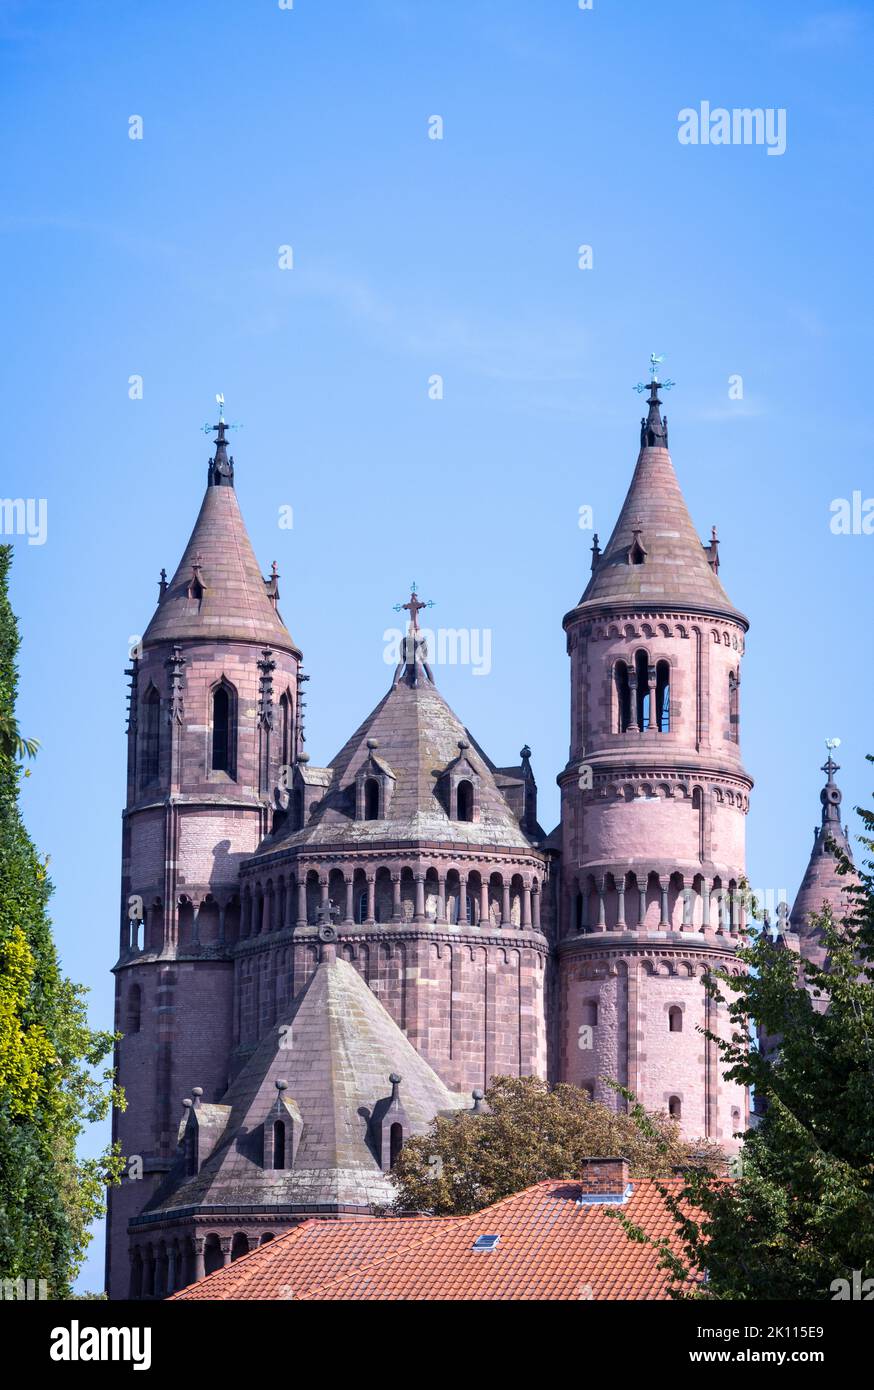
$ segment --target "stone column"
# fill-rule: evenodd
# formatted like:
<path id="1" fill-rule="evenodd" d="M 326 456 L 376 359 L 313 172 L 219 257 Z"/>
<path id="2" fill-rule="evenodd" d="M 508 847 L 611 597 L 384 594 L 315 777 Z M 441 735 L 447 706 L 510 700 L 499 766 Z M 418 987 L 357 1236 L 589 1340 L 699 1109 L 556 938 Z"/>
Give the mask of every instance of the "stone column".
<path id="1" fill-rule="evenodd" d="M 425 873 L 418 872 L 414 875 L 415 895 L 414 920 L 415 924 L 424 924 L 426 921 L 425 908 Z"/>
<path id="2" fill-rule="evenodd" d="M 489 902 L 489 882 L 487 878 L 482 877 L 480 887 L 480 927 L 486 927 L 490 926 Z"/>
<path id="3" fill-rule="evenodd" d="M 647 903 L 646 902 L 648 875 L 641 875 L 637 874 L 636 880 L 639 897 L 639 929 L 643 929 L 645 924 Z"/>
<path id="4" fill-rule="evenodd" d="M 306 878 L 306 871 L 297 873 L 297 927 L 305 927 L 307 924 Z"/>
<path id="5" fill-rule="evenodd" d="M 354 925 L 354 876 L 344 876 L 345 888 L 345 914 L 344 925 Z"/>
<path id="6" fill-rule="evenodd" d="M 446 923 L 446 874 L 438 872 L 438 886 L 436 916 L 436 920 L 442 923 Z"/>
<path id="7" fill-rule="evenodd" d="M 541 923 L 541 892 L 539 884 L 532 889 L 532 899 L 533 927 L 538 932 L 542 930 Z"/>
<path id="8" fill-rule="evenodd" d="M 629 695 L 629 716 L 628 731 L 639 731 L 639 727 L 637 715 L 637 676 L 635 671 L 633 665 L 629 665 L 628 677 Z"/>
<path id="9" fill-rule="evenodd" d="M 154 1275 L 154 1295 L 156 1299 L 163 1299 L 167 1291 L 166 1283 L 167 1261 L 166 1251 L 159 1249 L 155 1258 Z"/>
<path id="10" fill-rule="evenodd" d="M 295 896 L 293 888 L 291 875 L 289 874 L 286 883 L 284 928 L 291 930 L 293 928 L 295 919 Z"/>
<path id="11" fill-rule="evenodd" d="M 670 881 L 669 877 L 659 877 L 659 884 L 661 895 L 660 919 L 659 927 L 665 929 L 669 928 L 671 924 L 670 922 L 668 896 Z"/>
<path id="12" fill-rule="evenodd" d="M 329 877 L 326 875 L 319 875 L 320 905 L 323 908 L 329 904 Z"/>
<path id="13" fill-rule="evenodd" d="M 531 899 L 532 895 L 530 881 L 525 879 L 523 886 L 522 901 L 522 922 L 521 924 L 523 929 L 530 929 L 531 925 Z"/>
<path id="14" fill-rule="evenodd" d="M 401 873 L 392 873 L 393 906 L 392 919 L 393 923 L 397 924 L 402 921 L 401 880 Z"/>
<path id="15" fill-rule="evenodd" d="M 367 906 L 366 915 L 368 924 L 375 924 L 375 873 L 367 873 L 366 877 L 367 891 Z"/>
<path id="16" fill-rule="evenodd" d="M 622 928 L 626 926 L 625 917 L 625 896 L 626 888 L 625 875 L 623 874 L 617 878 L 614 874 L 614 881 L 616 885 L 617 897 L 617 928 Z"/>
<path id="17" fill-rule="evenodd" d="M 177 1289 L 177 1252 L 175 1244 L 169 1247 L 168 1255 L 167 1293 L 172 1294 Z"/>
<path id="18" fill-rule="evenodd" d="M 707 879 L 702 878 L 702 931 L 709 929 L 710 923 L 710 884 Z"/>
<path id="19" fill-rule="evenodd" d="M 265 933 L 269 932 L 272 928 L 271 912 L 272 904 L 272 888 L 265 887 L 262 902 L 262 910 L 260 932 Z"/>
<path id="20" fill-rule="evenodd" d="M 597 931 L 606 931 L 606 876 L 602 875 L 597 879 L 598 903 L 598 910 Z"/>
<path id="21" fill-rule="evenodd" d="M 230 1236 L 222 1236 L 220 1239 L 221 1267 L 227 1267 L 230 1262 L 232 1240 Z"/>
<path id="22" fill-rule="evenodd" d="M 194 1240 L 195 1254 L 195 1282 L 205 1277 L 205 1261 L 204 1254 L 205 1238 L 202 1236 L 195 1236 Z"/>
<path id="23" fill-rule="evenodd" d="M 649 722 L 648 732 L 656 734 L 659 730 L 659 725 L 658 712 L 656 709 L 656 666 L 648 666 Z"/>
<path id="24" fill-rule="evenodd" d="M 502 917 L 501 926 L 506 928 L 512 926 L 511 907 L 511 892 L 510 885 L 505 876 L 502 881 Z"/>

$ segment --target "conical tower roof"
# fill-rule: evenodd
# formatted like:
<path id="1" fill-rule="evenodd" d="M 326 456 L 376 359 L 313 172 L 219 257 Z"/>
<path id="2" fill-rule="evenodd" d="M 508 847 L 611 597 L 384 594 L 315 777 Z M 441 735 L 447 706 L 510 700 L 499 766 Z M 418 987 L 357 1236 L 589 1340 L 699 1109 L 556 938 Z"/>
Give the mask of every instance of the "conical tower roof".
<path id="1" fill-rule="evenodd" d="M 297 653 L 297 648 L 275 605 L 276 589 L 275 575 L 269 582 L 263 578 L 240 511 L 234 486 L 233 459 L 228 459 L 224 420 L 219 423 L 214 457 L 210 460 L 208 483 L 197 520 L 175 575 L 163 591 L 156 610 L 142 640 L 145 647 L 161 642 L 199 639 L 243 641 Z"/>
<path id="2" fill-rule="evenodd" d="M 668 448 L 667 419 L 661 417 L 658 379 L 650 382 L 649 413 L 641 422 L 641 446 L 637 464 L 622 510 L 603 553 L 594 550 L 593 573 L 576 610 L 635 607 L 657 610 L 678 608 L 727 615 L 746 624 L 745 616 L 733 607 L 719 579 L 715 535 L 709 546 L 704 547 L 694 526 L 678 482 Z"/>
<path id="3" fill-rule="evenodd" d="M 186 1179 L 182 1164 L 170 1173 L 147 1210 L 151 1212 L 198 1205 L 269 1205 L 304 1207 L 364 1207 L 393 1201 L 394 1187 L 378 1160 L 371 1120 L 385 1109 L 392 1093 L 391 1076 L 400 1077 L 398 1098 L 410 1133 L 425 1133 L 436 1114 L 463 1108 L 470 1101 L 448 1090 L 349 962 L 334 958 L 335 946 L 323 947 L 326 954 L 288 1015 L 265 1037 L 230 1086 L 221 1105 L 201 1105 L 198 1114 L 214 1145 L 197 1175 Z M 292 1118 L 300 1137 L 291 1167 L 280 1170 L 264 1167 L 257 1141 L 260 1127 L 275 1117 Z"/>
<path id="4" fill-rule="evenodd" d="M 839 923 L 853 911 L 853 895 L 847 891 L 857 882 L 855 876 L 838 874 L 838 853 L 844 853 L 852 862 L 852 849 L 840 820 L 842 794 L 835 781 L 835 774 L 839 769 L 830 752 L 823 770 L 828 776 L 820 795 L 822 808 L 821 823 L 814 832 L 814 842 L 807 868 L 790 914 L 790 928 L 799 936 L 801 955 L 821 965 L 825 964 L 826 952 L 821 943 L 821 934 L 811 917 L 821 913 L 826 906 L 830 907 L 835 922 Z"/>

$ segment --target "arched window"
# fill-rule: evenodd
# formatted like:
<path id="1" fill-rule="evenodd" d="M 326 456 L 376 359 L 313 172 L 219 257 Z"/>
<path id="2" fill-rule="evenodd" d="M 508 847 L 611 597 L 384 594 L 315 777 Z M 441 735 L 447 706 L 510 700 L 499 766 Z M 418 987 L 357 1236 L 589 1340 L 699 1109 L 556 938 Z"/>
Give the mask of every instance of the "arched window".
<path id="1" fill-rule="evenodd" d="M 371 821 L 379 819 L 380 799 L 380 791 L 379 782 L 374 778 L 367 778 L 364 787 L 364 820 Z"/>
<path id="2" fill-rule="evenodd" d="M 225 772 L 231 776 L 235 776 L 235 749 L 234 702 L 232 690 L 223 682 L 214 691 L 212 697 L 212 751 L 211 766 L 213 771 Z"/>
<path id="3" fill-rule="evenodd" d="M 474 791 L 472 783 L 466 779 L 458 783 L 456 794 L 456 820 L 469 822 L 473 821 Z"/>
<path id="4" fill-rule="evenodd" d="M 142 784 L 146 785 L 158 779 L 159 773 L 160 731 L 160 695 L 153 685 L 147 693 L 144 704 L 142 770 Z"/>
<path id="5" fill-rule="evenodd" d="M 682 1010 L 677 1006 L 672 1006 L 668 1011 L 668 1025 L 669 1031 L 673 1033 L 683 1031 L 683 1017 Z"/>
<path id="6" fill-rule="evenodd" d="M 682 1107 L 681 1098 L 675 1095 L 669 1098 L 668 1107 L 670 1116 L 677 1119 L 681 1118 Z"/>
<path id="7" fill-rule="evenodd" d="M 141 987 L 135 984 L 130 987 L 127 997 L 127 1026 L 125 1031 L 129 1034 L 139 1033 L 141 1026 Z"/>
<path id="8" fill-rule="evenodd" d="M 635 658 L 635 668 L 637 683 L 636 695 L 638 728 L 642 731 L 649 728 L 651 713 L 648 674 L 649 666 L 647 653 L 643 651 L 637 651 Z"/>
<path id="9" fill-rule="evenodd" d="M 293 710 L 291 697 L 288 692 L 284 692 L 280 698 L 279 704 L 280 710 L 280 747 L 281 765 L 286 766 L 291 766 L 293 750 L 292 729 Z"/>
<path id="10" fill-rule="evenodd" d="M 283 1121 L 275 1121 L 273 1128 L 273 1169 L 282 1171 L 285 1167 L 285 1126 Z"/>
<path id="11" fill-rule="evenodd" d="M 249 1253 L 249 1244 L 247 1236 L 241 1232 L 234 1233 L 231 1249 L 231 1260 L 234 1261 Z"/>
<path id="12" fill-rule="evenodd" d="M 657 663 L 656 672 L 656 709 L 657 727 L 660 732 L 665 733 L 670 731 L 670 666 L 666 660 L 661 660 Z"/>
<path id="13" fill-rule="evenodd" d="M 390 1151 L 389 1155 L 390 1167 L 394 1168 L 395 1164 L 403 1146 L 403 1129 L 400 1123 L 396 1122 L 391 1125 L 390 1132 Z"/>
<path id="14" fill-rule="evenodd" d="M 622 733 L 628 730 L 631 720 L 631 697 L 628 666 L 625 661 L 619 661 L 615 668 L 615 675 L 617 698 L 618 732 Z"/>
<path id="15" fill-rule="evenodd" d="M 732 1107 L 731 1114 L 733 1129 L 738 1130 L 741 1124 L 741 1113 L 739 1107 Z"/>
<path id="16" fill-rule="evenodd" d="M 597 1026 L 598 1020 L 598 1003 L 594 1000 L 587 1000 L 583 1002 L 582 1011 L 582 1024 L 590 1026 Z"/>
<path id="17" fill-rule="evenodd" d="M 729 707 L 728 734 L 729 741 L 739 742 L 739 680 L 737 675 L 734 671 L 729 673 L 728 709 Z"/>
<path id="18" fill-rule="evenodd" d="M 367 915 L 368 893 L 365 891 L 358 894 L 358 909 L 357 920 L 359 924 L 367 922 Z"/>

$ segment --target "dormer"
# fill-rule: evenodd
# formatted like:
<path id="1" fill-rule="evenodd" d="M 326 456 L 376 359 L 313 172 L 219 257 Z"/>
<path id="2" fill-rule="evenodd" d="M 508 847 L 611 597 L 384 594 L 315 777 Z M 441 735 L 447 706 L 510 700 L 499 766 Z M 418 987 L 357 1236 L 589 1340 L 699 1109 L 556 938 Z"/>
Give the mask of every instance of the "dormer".
<path id="1" fill-rule="evenodd" d="M 303 752 L 299 756 L 295 769 L 293 783 L 293 806 L 289 808 L 294 829 L 300 829 L 307 825 L 316 806 L 324 799 L 333 779 L 333 769 L 310 766 L 308 753 Z"/>
<path id="2" fill-rule="evenodd" d="M 179 1132 L 179 1142 L 185 1161 L 185 1169 L 188 1176 L 195 1176 L 218 1144 L 225 1130 L 231 1111 L 230 1106 L 219 1104 L 204 1104 L 202 1100 L 203 1091 L 202 1087 L 193 1087 L 192 1098 L 183 1101 L 184 1113 Z"/>
<path id="3" fill-rule="evenodd" d="M 367 741 L 368 755 L 356 774 L 355 783 L 355 818 L 360 821 L 387 820 L 396 778 L 393 769 L 377 754 L 378 740 L 369 737 Z"/>
<path id="4" fill-rule="evenodd" d="M 441 779 L 446 806 L 451 821 L 471 822 L 478 821 L 481 813 L 480 798 L 481 776 L 469 754 L 470 743 L 463 739 L 458 741 L 459 755 L 446 769 Z"/>
<path id="5" fill-rule="evenodd" d="M 266 1171 L 286 1171 L 293 1168 L 300 1141 L 303 1125 L 301 1114 L 296 1102 L 286 1094 L 287 1082 L 279 1079 L 275 1082 L 277 1093 L 276 1101 L 263 1122 L 263 1166 Z"/>
<path id="6" fill-rule="evenodd" d="M 370 1123 L 372 1139 L 381 1168 L 387 1173 L 394 1167 L 405 1141 L 412 1133 L 412 1124 L 400 1097 L 401 1075 L 393 1071 L 388 1078 L 391 1086 L 391 1095 L 379 1100 L 374 1107 Z"/>

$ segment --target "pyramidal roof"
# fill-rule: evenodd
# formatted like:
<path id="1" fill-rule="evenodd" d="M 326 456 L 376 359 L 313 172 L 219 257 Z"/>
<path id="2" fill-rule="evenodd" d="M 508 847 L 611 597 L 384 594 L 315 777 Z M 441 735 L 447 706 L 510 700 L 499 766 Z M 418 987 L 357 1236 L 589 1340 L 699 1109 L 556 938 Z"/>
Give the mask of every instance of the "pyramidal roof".
<path id="1" fill-rule="evenodd" d="M 144 647 L 161 641 L 180 641 L 200 638 L 244 641 L 297 652 L 295 645 L 273 601 L 278 595 L 275 574 L 268 582 L 263 578 L 237 502 L 233 474 L 233 459 L 228 457 L 224 421 L 219 422 L 214 458 L 210 459 L 208 483 L 197 520 L 177 570 L 164 591 L 143 638 Z"/>
<path id="2" fill-rule="evenodd" d="M 843 852 L 852 862 L 852 849 L 840 819 L 842 794 L 835 781 L 835 774 L 839 769 L 830 752 L 823 769 L 828 779 L 820 794 L 822 808 L 821 823 L 814 832 L 814 842 L 807 868 L 790 914 L 790 928 L 799 935 L 802 956 L 824 966 L 827 953 L 821 943 L 821 930 L 811 921 L 812 915 L 821 914 L 825 906 L 831 908 L 835 922 L 839 923 L 854 910 L 853 895 L 849 890 L 857 881 L 854 875 L 838 873 L 837 852 Z"/>
<path id="3" fill-rule="evenodd" d="M 532 843 L 495 781 L 496 769 L 441 695 L 418 661 L 409 665 L 336 756 L 329 769 L 309 769 L 304 775 L 322 780 L 327 789 L 307 826 L 297 831 L 264 841 L 262 851 L 340 841 L 363 845 L 387 841 L 436 841 L 530 849 Z M 386 815 L 378 820 L 356 820 L 355 774 L 370 761 L 391 780 Z M 470 771 L 478 786 L 479 818 L 474 821 L 452 820 L 448 815 L 444 774 L 453 768 Z"/>
<path id="4" fill-rule="evenodd" d="M 393 1201 L 394 1188 L 377 1157 L 370 1118 L 391 1099 L 391 1074 L 400 1075 L 399 1098 L 405 1117 L 405 1130 L 425 1134 L 436 1113 L 464 1108 L 470 1100 L 449 1090 L 413 1046 L 350 962 L 335 958 L 332 944 L 287 1016 L 270 1031 L 231 1084 L 221 1105 L 202 1105 L 204 1124 L 215 1146 L 195 1176 L 187 1178 L 182 1157 L 165 1180 L 146 1210 L 151 1213 L 195 1205 L 358 1206 L 382 1205 Z M 280 1170 L 264 1167 L 261 1132 L 278 1115 L 290 1116 L 301 1134 L 291 1167 Z"/>
<path id="5" fill-rule="evenodd" d="M 706 548 L 695 529 L 678 482 L 668 448 L 667 418 L 661 419 L 658 379 L 650 382 L 649 415 L 641 423 L 641 445 L 636 468 L 618 520 L 603 553 L 593 546 L 593 572 L 575 613 L 578 609 L 632 606 L 658 610 L 680 608 L 724 614 L 746 623 L 746 618 L 733 607 L 718 577 L 718 551 L 715 536 Z"/>

